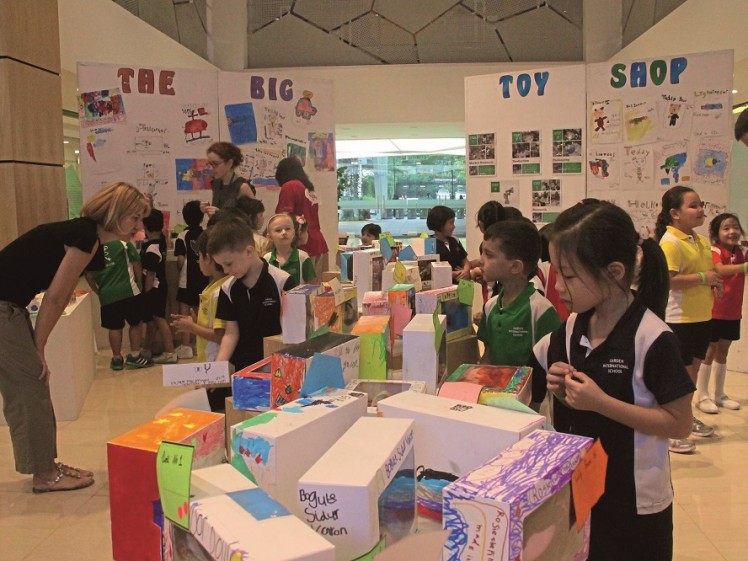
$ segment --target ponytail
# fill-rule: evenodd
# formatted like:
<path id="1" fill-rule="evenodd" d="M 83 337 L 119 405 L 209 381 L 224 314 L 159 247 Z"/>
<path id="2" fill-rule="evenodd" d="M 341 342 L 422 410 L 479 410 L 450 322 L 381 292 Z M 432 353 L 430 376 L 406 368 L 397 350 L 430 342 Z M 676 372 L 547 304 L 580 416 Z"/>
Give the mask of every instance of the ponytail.
<path id="1" fill-rule="evenodd" d="M 648 238 L 641 241 L 642 256 L 641 267 L 637 280 L 638 288 L 635 296 L 647 307 L 659 317 L 664 320 L 668 299 L 670 279 L 665 256 L 658 243 L 653 238 Z"/>
<path id="2" fill-rule="evenodd" d="M 679 209 L 683 204 L 683 200 L 686 193 L 695 191 L 689 187 L 677 185 L 665 192 L 662 197 L 661 210 L 657 218 L 655 228 L 655 237 L 658 242 L 665 233 L 668 225 L 672 224 L 672 218 L 669 212 L 673 209 Z"/>

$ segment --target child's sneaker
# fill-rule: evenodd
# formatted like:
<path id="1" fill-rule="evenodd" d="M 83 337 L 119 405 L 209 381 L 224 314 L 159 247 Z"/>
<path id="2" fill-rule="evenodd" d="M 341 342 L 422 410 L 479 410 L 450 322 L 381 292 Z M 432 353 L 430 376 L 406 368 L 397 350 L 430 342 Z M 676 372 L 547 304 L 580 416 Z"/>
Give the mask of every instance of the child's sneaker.
<path id="1" fill-rule="evenodd" d="M 134 368 L 144 368 L 149 367 L 153 365 L 153 361 L 140 355 L 134 356 L 132 354 L 128 354 L 126 358 L 125 364 L 129 367 Z"/>
<path id="2" fill-rule="evenodd" d="M 673 453 L 686 454 L 692 453 L 695 449 L 695 444 L 692 440 L 688 439 L 668 439 L 668 445 L 669 451 Z"/>
<path id="3" fill-rule="evenodd" d="M 176 364 L 178 361 L 177 352 L 165 352 L 160 355 L 153 358 L 153 362 L 157 364 Z"/>
<path id="4" fill-rule="evenodd" d="M 117 357 L 112 357 L 110 364 L 110 369 L 115 371 L 119 371 L 123 370 L 124 366 L 124 360 L 122 356 L 115 356 Z"/>
<path id="5" fill-rule="evenodd" d="M 694 417 L 692 424 L 692 430 L 691 434 L 694 436 L 703 437 L 711 437 L 714 433 L 714 428 L 704 423 L 698 419 Z"/>
<path id="6" fill-rule="evenodd" d="M 730 399 L 727 395 L 723 395 L 714 399 L 717 406 L 732 410 L 738 410 L 742 407 L 740 405 L 737 401 Z"/>
<path id="7" fill-rule="evenodd" d="M 190 346 L 184 345 L 179 345 L 175 350 L 178 359 L 192 359 L 194 355 L 193 350 Z"/>

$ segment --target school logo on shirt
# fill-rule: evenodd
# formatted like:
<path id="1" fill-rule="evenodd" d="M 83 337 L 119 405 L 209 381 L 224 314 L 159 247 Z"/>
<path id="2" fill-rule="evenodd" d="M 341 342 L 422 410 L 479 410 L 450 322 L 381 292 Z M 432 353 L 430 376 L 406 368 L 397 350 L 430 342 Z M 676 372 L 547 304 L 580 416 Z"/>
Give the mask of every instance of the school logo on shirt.
<path id="1" fill-rule="evenodd" d="M 514 337 L 516 337 L 520 338 L 525 337 L 529 333 L 527 329 L 521 326 L 514 326 L 509 329 L 509 333 Z"/>
<path id="2" fill-rule="evenodd" d="M 630 370 L 629 366 L 624 359 L 616 358 L 612 358 L 607 362 L 602 365 L 602 366 L 608 374 L 628 374 Z"/>
<path id="3" fill-rule="evenodd" d="M 272 297 L 266 297 L 262 302 L 263 306 L 269 307 L 277 304 L 278 303 L 276 299 Z"/>

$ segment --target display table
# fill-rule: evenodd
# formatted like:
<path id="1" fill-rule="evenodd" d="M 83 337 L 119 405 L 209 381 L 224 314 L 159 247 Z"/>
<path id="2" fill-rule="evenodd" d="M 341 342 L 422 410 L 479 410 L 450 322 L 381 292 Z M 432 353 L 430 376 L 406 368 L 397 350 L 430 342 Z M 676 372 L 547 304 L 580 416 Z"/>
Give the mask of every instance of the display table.
<path id="1" fill-rule="evenodd" d="M 77 297 L 75 302 L 67 307 L 49 337 L 45 353 L 48 364 L 52 373 L 50 381 L 51 395 L 57 421 L 71 421 L 77 419 L 93 380 L 96 366 L 90 292 Z M 0 396 L 0 424 L 7 425 L 2 413 L 2 399 Z"/>

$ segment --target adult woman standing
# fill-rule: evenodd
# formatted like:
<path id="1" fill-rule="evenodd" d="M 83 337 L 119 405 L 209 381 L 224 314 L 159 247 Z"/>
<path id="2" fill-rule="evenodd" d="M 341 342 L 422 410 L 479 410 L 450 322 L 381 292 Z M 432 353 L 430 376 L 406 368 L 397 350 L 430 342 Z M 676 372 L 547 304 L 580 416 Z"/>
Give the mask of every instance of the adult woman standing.
<path id="1" fill-rule="evenodd" d="M 56 461 L 56 423 L 49 390 L 50 369 L 45 358 L 46 343 L 70 298 L 79 277 L 87 267 L 97 268 L 90 264 L 99 247 L 99 235 L 105 232 L 130 232 L 142 222 L 142 217 L 149 212 L 150 204 L 142 194 L 129 184 L 118 182 L 107 185 L 83 206 L 80 218 L 37 226 L 0 250 L 0 390 L 4 403 L 3 411 L 9 426 L 17 472 L 33 475 L 33 491 L 37 493 L 78 489 L 90 486 L 94 481 L 92 472 L 71 467 Z M 26 307 L 36 294 L 46 290 L 34 329 L 31 325 Z M 103 253 L 101 259 L 98 268 L 104 267 Z"/>
<path id="2" fill-rule="evenodd" d="M 205 202 L 201 203 L 201 210 L 211 216 L 219 209 L 235 206 L 237 199 L 241 197 L 255 198 L 256 193 L 254 188 L 248 180 L 236 174 L 236 169 L 242 161 L 242 155 L 240 149 L 232 143 L 226 142 L 215 142 L 207 149 L 207 163 L 213 170 L 214 178 L 211 183 L 212 187 L 212 203 Z"/>
<path id="3" fill-rule="evenodd" d="M 287 212 L 298 219 L 303 218 L 306 222 L 308 230 L 308 238 L 306 242 L 298 246 L 311 257 L 314 264 L 317 279 L 322 279 L 322 273 L 327 269 L 327 261 L 328 247 L 320 228 L 319 215 L 319 202 L 312 183 L 303 168 L 302 161 L 296 156 L 289 156 L 280 161 L 276 170 L 275 177 L 281 188 L 275 213 Z"/>

